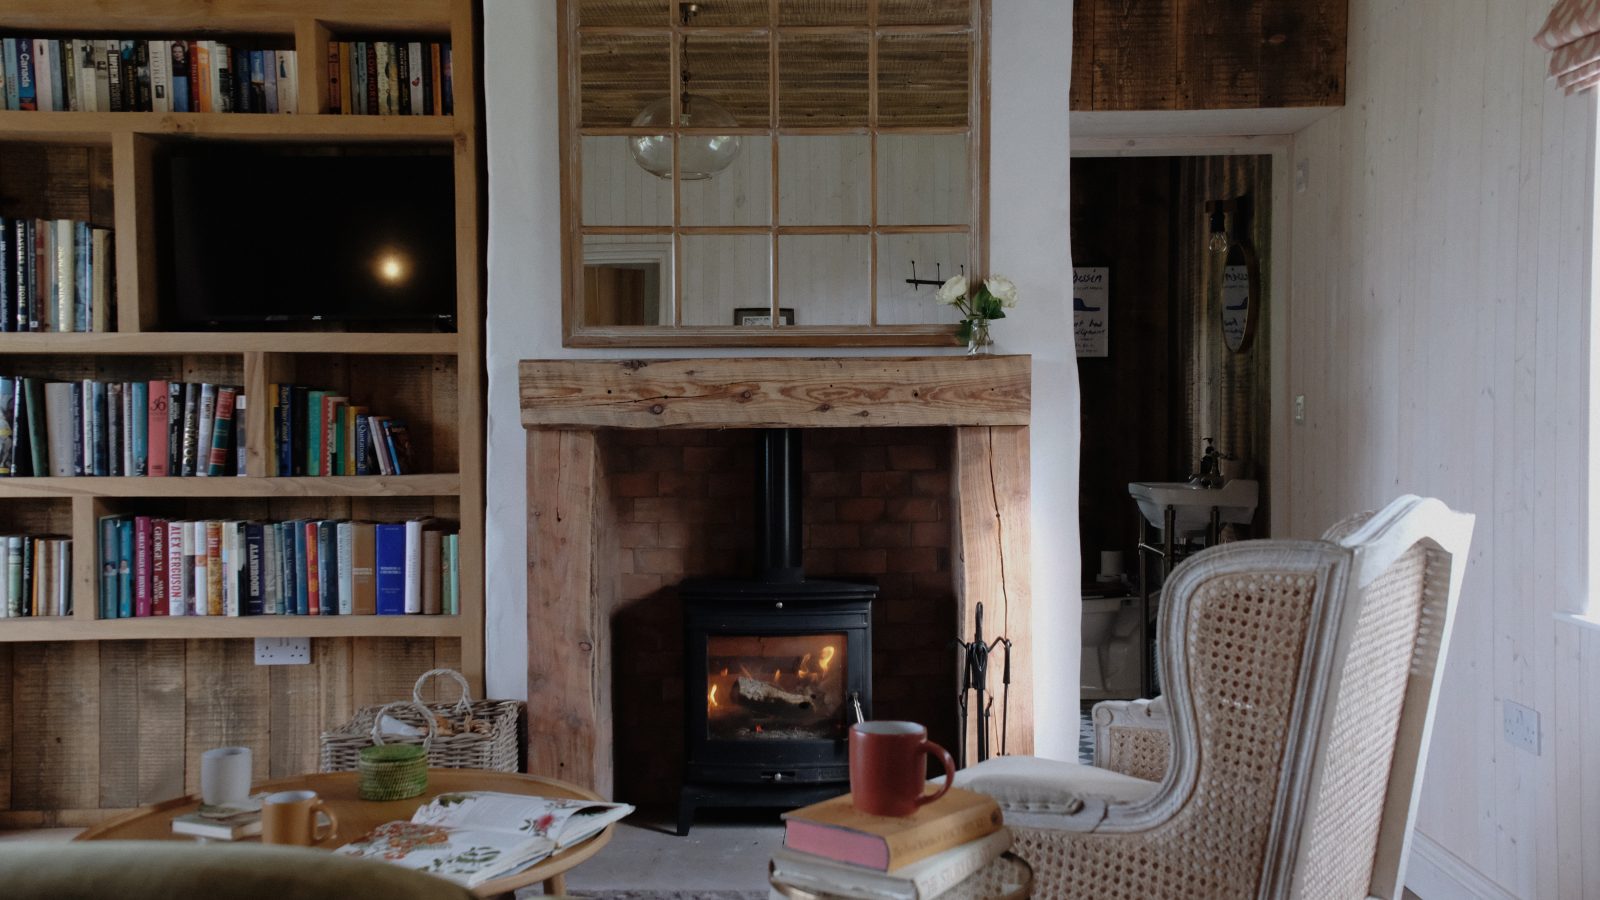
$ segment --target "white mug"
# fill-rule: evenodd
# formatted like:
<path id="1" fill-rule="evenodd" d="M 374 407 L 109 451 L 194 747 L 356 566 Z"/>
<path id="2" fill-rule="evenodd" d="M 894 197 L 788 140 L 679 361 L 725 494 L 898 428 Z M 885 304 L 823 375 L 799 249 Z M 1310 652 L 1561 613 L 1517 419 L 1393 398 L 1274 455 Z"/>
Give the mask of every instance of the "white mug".
<path id="1" fill-rule="evenodd" d="M 243 801 L 249 797 L 252 780 L 252 754 L 249 747 L 218 747 L 202 754 L 200 779 L 202 804 L 210 806 Z"/>

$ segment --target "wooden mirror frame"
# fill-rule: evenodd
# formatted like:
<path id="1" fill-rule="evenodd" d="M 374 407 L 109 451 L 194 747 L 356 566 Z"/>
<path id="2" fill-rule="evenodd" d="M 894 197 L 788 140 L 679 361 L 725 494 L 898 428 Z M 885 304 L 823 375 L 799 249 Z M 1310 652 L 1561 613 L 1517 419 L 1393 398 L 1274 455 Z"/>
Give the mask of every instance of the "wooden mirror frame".
<path id="1" fill-rule="evenodd" d="M 928 26 L 878 25 L 879 0 L 869 0 L 866 25 L 828 26 L 778 26 L 780 0 L 768 0 L 771 19 L 767 26 L 693 26 L 694 34 L 766 35 L 769 45 L 769 121 L 765 127 L 722 130 L 754 136 L 859 134 L 869 136 L 872 154 L 869 162 L 872 218 L 863 226 L 778 225 L 777 140 L 772 153 L 773 195 L 768 226 L 716 228 L 692 227 L 675 220 L 670 226 L 583 226 L 582 203 L 582 137 L 624 135 L 654 130 L 628 127 L 582 128 L 581 36 L 590 29 L 579 27 L 579 0 L 560 0 L 558 41 L 560 61 L 563 345 L 569 347 L 745 347 L 954 346 L 955 324 L 877 324 L 878 236 L 897 233 L 964 232 L 968 237 L 968 273 L 985 273 L 988 255 L 989 81 L 991 0 L 972 0 L 972 20 L 961 25 Z M 866 284 L 862 285 L 872 325 L 784 325 L 777 314 L 771 327 L 682 325 L 680 266 L 671 266 L 676 283 L 669 292 L 675 324 L 630 326 L 584 323 L 585 234 L 651 232 L 673 243 L 676 258 L 681 260 L 684 234 L 720 233 L 765 234 L 771 241 L 770 303 L 775 312 L 784 308 L 778 285 L 778 242 L 781 236 L 800 234 L 861 234 L 867 237 L 870 257 Z M 877 222 L 877 143 L 879 134 L 916 134 L 916 126 L 881 126 L 878 121 L 878 39 L 884 36 L 948 35 L 957 33 L 971 36 L 968 81 L 968 159 L 970 202 L 966 226 L 880 226 Z M 868 124 L 860 127 L 779 126 L 777 46 L 779 34 L 827 36 L 845 33 L 868 33 Z M 593 33 L 620 36 L 636 33 L 664 34 L 666 29 L 593 26 Z M 672 26 L 671 70 L 674 81 L 679 70 L 678 26 Z M 921 129 L 921 133 L 949 133 L 950 129 Z M 673 183 L 675 208 L 681 183 Z"/>

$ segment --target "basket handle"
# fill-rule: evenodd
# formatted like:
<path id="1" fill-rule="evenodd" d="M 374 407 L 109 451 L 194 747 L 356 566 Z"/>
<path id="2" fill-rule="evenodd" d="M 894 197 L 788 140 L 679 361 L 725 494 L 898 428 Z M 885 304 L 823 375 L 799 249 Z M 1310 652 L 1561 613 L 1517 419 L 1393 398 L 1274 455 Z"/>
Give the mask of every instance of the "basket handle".
<path id="1" fill-rule="evenodd" d="M 470 713 L 472 703 L 469 685 L 466 679 L 459 671 L 449 668 L 437 668 L 429 671 L 420 676 L 413 689 L 413 702 L 420 705 L 424 703 L 421 696 L 421 691 L 430 678 L 442 676 L 448 676 L 455 681 L 459 689 L 459 697 L 454 706 L 454 711 L 460 713 Z"/>
<path id="2" fill-rule="evenodd" d="M 425 753 L 431 748 L 431 744 L 437 732 L 435 720 L 432 712 L 423 704 L 411 701 L 395 701 L 381 707 L 374 717 L 370 735 L 375 746 L 384 746 L 383 734 L 381 730 L 383 717 L 393 707 L 412 707 L 420 711 L 427 728 L 422 745 Z"/>

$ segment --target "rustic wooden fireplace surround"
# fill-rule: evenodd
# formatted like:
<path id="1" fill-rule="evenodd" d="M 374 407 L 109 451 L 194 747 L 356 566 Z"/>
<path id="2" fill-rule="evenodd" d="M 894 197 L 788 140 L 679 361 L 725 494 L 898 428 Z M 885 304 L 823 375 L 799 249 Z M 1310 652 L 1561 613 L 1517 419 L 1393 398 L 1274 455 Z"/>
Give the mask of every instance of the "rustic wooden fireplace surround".
<path id="1" fill-rule="evenodd" d="M 607 548 L 615 546 L 598 443 L 602 429 L 945 426 L 952 430 L 951 522 L 958 615 L 954 633 L 970 639 L 973 606 L 984 603 L 986 635 L 1006 632 L 1014 642 L 1008 751 L 1029 754 L 1033 743 L 1029 490 L 1030 358 L 1025 356 L 868 357 L 621 360 L 527 360 L 520 362 L 519 383 L 523 424 L 527 432 L 528 584 L 528 771 L 586 785 L 609 797 L 612 789 L 611 615 L 617 589 Z M 928 686 L 955 697 L 956 684 Z"/>

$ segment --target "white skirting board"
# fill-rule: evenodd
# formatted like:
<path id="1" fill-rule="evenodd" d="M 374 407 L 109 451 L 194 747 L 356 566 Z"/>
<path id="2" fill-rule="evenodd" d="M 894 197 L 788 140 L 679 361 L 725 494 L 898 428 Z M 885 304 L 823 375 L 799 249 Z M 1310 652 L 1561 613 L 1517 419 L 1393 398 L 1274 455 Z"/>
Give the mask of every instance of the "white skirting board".
<path id="1" fill-rule="evenodd" d="M 1405 874 L 1405 888 L 1423 900 L 1517 900 L 1515 896 L 1425 835 L 1415 832 Z"/>

